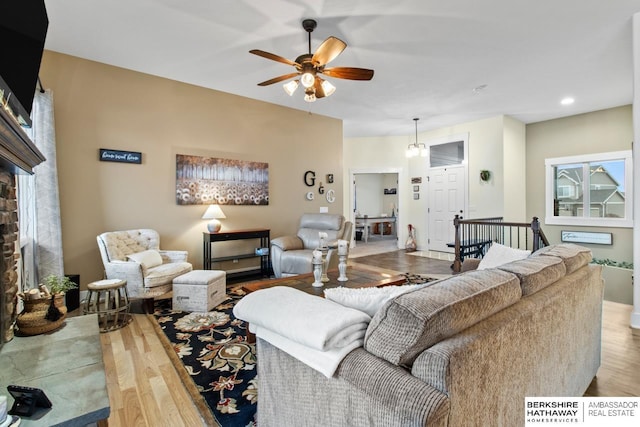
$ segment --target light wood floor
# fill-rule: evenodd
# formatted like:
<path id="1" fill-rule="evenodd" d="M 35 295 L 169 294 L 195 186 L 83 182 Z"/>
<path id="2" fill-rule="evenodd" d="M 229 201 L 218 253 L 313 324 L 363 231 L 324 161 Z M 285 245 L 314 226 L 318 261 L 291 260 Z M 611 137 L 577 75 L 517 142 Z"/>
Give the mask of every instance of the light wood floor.
<path id="1" fill-rule="evenodd" d="M 603 311 L 603 317 L 601 365 L 597 375 L 584 396 L 606 396 L 610 397 L 633 396 L 640 396 L 640 330 L 630 328 L 629 323 L 633 306 L 604 300 Z"/>
<path id="2" fill-rule="evenodd" d="M 189 427 L 203 425 L 202 420 L 156 333 L 151 319 L 145 314 L 132 314 L 133 320 L 128 326 L 115 331 L 101 334 L 101 338 L 111 413 L 108 422 L 99 425 L 118 426 Z"/>
<path id="3" fill-rule="evenodd" d="M 111 410 L 111 417 L 100 425 L 129 427 L 134 426 L 169 426 L 173 427 L 202 425 L 201 419 L 155 332 L 150 320 L 143 314 L 134 314 L 132 323 L 125 328 L 101 335 Z M 631 329 L 628 325 L 632 306 L 604 301 L 603 317 L 602 364 L 597 377 L 587 391 L 586 396 L 640 396 L 640 331 Z"/>

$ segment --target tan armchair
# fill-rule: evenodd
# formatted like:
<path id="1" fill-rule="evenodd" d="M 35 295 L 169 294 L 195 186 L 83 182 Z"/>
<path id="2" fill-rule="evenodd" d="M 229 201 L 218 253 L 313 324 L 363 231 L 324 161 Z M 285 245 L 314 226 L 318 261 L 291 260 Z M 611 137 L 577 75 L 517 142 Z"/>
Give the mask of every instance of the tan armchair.
<path id="1" fill-rule="evenodd" d="M 173 279 L 192 270 L 192 265 L 187 261 L 188 253 L 184 251 L 159 250 L 159 235 L 155 230 L 147 229 L 136 229 L 121 231 L 106 232 L 96 236 L 107 279 L 121 279 L 127 281 L 127 290 L 130 298 L 151 298 L 165 294 L 171 290 Z"/>
<path id="2" fill-rule="evenodd" d="M 304 214 L 301 218 L 297 235 L 284 236 L 271 240 L 271 258 L 274 274 L 278 278 L 312 272 L 312 251 L 320 246 L 319 232 L 325 232 L 328 236 L 327 243 L 334 243 L 340 239 L 351 241 L 352 223 L 345 220 L 342 215 L 336 214 L 312 213 L 314 214 Z M 330 250 L 327 256 L 328 260 L 328 269 L 337 268 L 338 258 L 335 250 Z"/>

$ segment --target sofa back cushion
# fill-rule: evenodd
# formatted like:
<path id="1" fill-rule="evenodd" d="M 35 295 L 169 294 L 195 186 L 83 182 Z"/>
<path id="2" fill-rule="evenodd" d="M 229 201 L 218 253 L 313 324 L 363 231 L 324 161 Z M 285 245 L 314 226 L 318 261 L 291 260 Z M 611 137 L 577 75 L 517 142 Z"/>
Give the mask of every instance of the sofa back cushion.
<path id="1" fill-rule="evenodd" d="M 498 267 L 498 269 L 514 274 L 519 278 L 522 289 L 522 295 L 525 296 L 532 294 L 544 288 L 557 281 L 562 277 L 566 275 L 566 269 L 562 259 L 552 256 L 531 256 L 523 260 L 515 261 Z"/>
<path id="2" fill-rule="evenodd" d="M 122 261 L 126 261 L 128 255 L 145 251 L 150 249 L 159 250 L 159 235 L 156 230 L 146 229 L 134 229 L 121 231 L 105 232 L 98 236 L 99 245 L 104 262 Z"/>
<path id="3" fill-rule="evenodd" d="M 449 278 L 401 295 L 386 303 L 374 316 L 367 330 L 364 347 L 369 352 L 396 365 L 410 367 L 415 359 L 422 351 L 436 343 L 461 331 L 472 325 L 517 302 L 521 296 L 521 289 L 517 277 L 509 273 L 494 269 L 492 270 L 474 271 Z"/>
<path id="4" fill-rule="evenodd" d="M 545 247 L 544 247 L 532 254 L 532 256 L 554 256 L 562 259 L 566 269 L 566 274 L 570 274 L 582 267 L 588 264 L 592 261 L 592 254 L 591 250 L 585 247 L 569 243 L 564 243 Z"/>

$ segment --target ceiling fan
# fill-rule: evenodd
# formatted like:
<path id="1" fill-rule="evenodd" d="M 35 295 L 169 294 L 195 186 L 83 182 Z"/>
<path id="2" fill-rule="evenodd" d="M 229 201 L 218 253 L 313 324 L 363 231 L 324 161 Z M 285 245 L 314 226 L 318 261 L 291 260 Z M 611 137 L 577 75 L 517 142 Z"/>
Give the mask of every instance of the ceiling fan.
<path id="1" fill-rule="evenodd" d="M 308 35 L 309 52 L 298 56 L 294 62 L 278 55 L 256 49 L 250 51 L 250 53 L 295 67 L 296 72 L 279 76 L 257 84 L 262 87 L 294 78 L 299 78 L 283 85 L 285 92 L 292 96 L 300 82 L 305 89 L 305 101 L 313 102 L 318 98 L 329 96 L 337 89 L 330 82 L 320 77 L 320 73 L 330 77 L 352 80 L 369 80 L 373 78 L 374 71 L 369 69 L 349 67 L 336 67 L 326 68 L 327 64 L 338 56 L 347 46 L 345 42 L 333 36 L 328 37 L 318 48 L 315 53 L 311 54 L 311 32 L 317 27 L 317 22 L 312 19 L 306 19 L 301 22 Z"/>

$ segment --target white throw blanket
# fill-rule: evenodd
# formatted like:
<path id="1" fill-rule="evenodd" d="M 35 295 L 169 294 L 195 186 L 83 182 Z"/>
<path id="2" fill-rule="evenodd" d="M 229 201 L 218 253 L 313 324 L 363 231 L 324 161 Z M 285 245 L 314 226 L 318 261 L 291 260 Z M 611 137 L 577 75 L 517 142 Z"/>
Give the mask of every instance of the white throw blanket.
<path id="1" fill-rule="evenodd" d="M 270 343 L 312 368 L 320 372 L 328 378 L 332 377 L 344 357 L 353 350 L 363 345 L 364 339 L 355 340 L 350 344 L 344 347 L 336 348 L 323 351 L 316 350 L 298 343 L 262 327 L 257 327 L 256 336 Z"/>
<path id="2" fill-rule="evenodd" d="M 233 311 L 235 317 L 249 322 L 251 330 L 255 332 L 258 337 L 267 341 L 327 376 L 331 377 L 342 359 L 352 350 L 362 345 L 367 326 L 371 319 L 366 313 L 346 307 L 326 299 L 308 294 L 290 287 L 279 286 L 261 290 L 248 294 L 237 303 Z"/>

